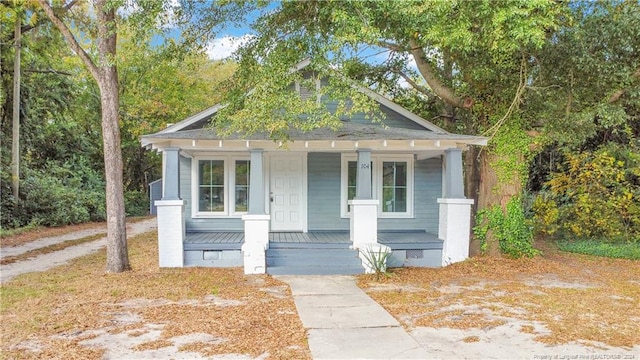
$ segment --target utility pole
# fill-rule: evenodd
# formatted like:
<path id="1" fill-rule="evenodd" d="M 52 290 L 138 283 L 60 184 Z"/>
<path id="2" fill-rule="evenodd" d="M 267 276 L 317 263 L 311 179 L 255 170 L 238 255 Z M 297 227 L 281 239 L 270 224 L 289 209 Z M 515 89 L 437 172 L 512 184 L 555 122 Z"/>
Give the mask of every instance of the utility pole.
<path id="1" fill-rule="evenodd" d="M 21 48 L 21 12 L 16 8 L 15 35 L 15 48 L 14 67 L 13 90 L 12 147 L 12 161 L 11 165 L 12 171 L 12 185 L 14 200 L 17 204 L 19 200 L 19 191 L 20 169 L 19 165 L 20 155 L 20 148 L 19 144 L 20 132 L 20 92 Z"/>

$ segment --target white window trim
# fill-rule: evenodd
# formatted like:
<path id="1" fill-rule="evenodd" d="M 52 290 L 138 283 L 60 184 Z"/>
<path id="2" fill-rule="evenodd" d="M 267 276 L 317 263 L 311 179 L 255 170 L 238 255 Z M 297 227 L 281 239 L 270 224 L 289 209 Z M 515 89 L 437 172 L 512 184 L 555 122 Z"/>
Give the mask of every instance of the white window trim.
<path id="1" fill-rule="evenodd" d="M 394 154 L 371 154 L 371 160 L 373 164 L 372 169 L 372 198 L 382 201 L 382 174 L 383 162 L 395 161 L 402 162 L 407 162 L 407 212 L 400 213 L 382 212 L 382 203 L 378 207 L 378 218 L 414 218 L 414 160 L 413 155 L 409 154 L 402 155 Z M 341 185 L 340 209 L 342 218 L 350 218 L 350 212 L 348 212 L 347 199 L 348 161 L 357 161 L 357 156 L 354 154 L 343 154 L 341 156 L 341 178 L 340 187 Z"/>
<path id="2" fill-rule="evenodd" d="M 250 160 L 250 156 L 234 154 L 228 155 L 197 155 L 192 158 L 191 169 L 191 210 L 192 218 L 219 218 L 223 217 L 232 218 L 239 218 L 248 212 L 235 212 L 235 164 L 236 160 Z M 224 189 L 224 211 L 220 212 L 207 212 L 199 211 L 199 160 L 216 160 L 224 162 L 224 178 L 225 182 Z"/>

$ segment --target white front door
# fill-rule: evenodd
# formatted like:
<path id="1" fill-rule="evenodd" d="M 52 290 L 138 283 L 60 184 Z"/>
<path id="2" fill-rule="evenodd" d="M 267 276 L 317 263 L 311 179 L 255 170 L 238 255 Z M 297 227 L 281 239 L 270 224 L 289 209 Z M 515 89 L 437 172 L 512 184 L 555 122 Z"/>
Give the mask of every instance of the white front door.
<path id="1" fill-rule="evenodd" d="M 272 156 L 270 162 L 270 204 L 271 226 L 271 231 L 302 231 L 303 229 L 303 164 L 303 157 L 299 155 L 287 155 L 285 156 Z"/>

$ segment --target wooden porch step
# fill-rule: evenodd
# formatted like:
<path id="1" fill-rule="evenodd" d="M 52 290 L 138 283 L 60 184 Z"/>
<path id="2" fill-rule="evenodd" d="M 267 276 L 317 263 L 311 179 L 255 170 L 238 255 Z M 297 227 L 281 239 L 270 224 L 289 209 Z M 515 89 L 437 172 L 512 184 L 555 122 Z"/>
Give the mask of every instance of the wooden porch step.
<path id="1" fill-rule="evenodd" d="M 316 266 L 275 266 L 267 267 L 267 273 L 271 275 L 355 275 L 365 273 L 363 268 L 335 266 L 324 266 L 320 267 Z"/>
<path id="2" fill-rule="evenodd" d="M 352 243 L 326 243 L 304 242 L 297 243 L 275 242 L 269 242 L 269 249 L 349 249 Z"/>
<path id="3" fill-rule="evenodd" d="M 276 275 L 333 275 L 342 274 L 347 275 L 364 273 L 364 268 L 356 250 L 349 249 L 347 244 L 324 244 L 324 246 L 318 246 L 322 244 L 306 244 L 308 246 L 302 247 L 297 244 L 280 244 L 274 248 L 272 243 L 266 253 L 267 273 Z"/>

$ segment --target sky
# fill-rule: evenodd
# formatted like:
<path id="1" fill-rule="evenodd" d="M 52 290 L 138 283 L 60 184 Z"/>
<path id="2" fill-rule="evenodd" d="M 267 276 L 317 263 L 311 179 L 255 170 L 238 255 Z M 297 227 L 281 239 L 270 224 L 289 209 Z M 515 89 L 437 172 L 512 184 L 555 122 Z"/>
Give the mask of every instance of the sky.
<path id="1" fill-rule="evenodd" d="M 209 42 L 206 48 L 206 52 L 210 59 L 220 60 L 228 57 L 232 55 L 234 51 L 255 36 L 249 33 L 247 28 L 247 32 L 241 35 L 233 35 L 229 33 L 223 34 Z"/>

